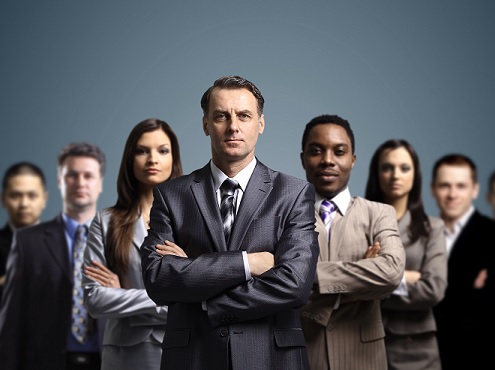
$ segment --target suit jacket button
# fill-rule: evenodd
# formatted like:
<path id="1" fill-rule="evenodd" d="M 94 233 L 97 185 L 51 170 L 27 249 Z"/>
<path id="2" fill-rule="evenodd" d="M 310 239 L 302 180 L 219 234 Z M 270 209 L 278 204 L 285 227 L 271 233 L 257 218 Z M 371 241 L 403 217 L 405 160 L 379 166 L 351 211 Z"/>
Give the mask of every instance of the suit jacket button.
<path id="1" fill-rule="evenodd" d="M 226 329 L 222 329 L 220 332 L 220 336 L 223 337 L 227 337 L 228 335 L 228 331 Z"/>

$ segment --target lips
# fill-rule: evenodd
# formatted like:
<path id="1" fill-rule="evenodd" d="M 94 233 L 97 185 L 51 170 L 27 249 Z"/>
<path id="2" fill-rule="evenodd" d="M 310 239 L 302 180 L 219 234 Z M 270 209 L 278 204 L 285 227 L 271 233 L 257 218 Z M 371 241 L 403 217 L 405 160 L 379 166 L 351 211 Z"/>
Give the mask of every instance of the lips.
<path id="1" fill-rule="evenodd" d="M 338 176 L 338 173 L 334 171 L 320 171 L 316 173 L 316 177 L 317 177 L 322 180 L 328 182 L 334 181 Z"/>

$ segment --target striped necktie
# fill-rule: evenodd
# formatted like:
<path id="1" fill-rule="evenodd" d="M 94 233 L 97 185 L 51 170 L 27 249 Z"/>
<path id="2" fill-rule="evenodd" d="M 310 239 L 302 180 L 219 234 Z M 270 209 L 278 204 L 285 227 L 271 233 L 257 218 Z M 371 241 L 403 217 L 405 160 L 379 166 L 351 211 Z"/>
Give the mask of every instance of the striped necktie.
<path id="1" fill-rule="evenodd" d="M 330 227 L 332 219 L 332 213 L 336 210 L 336 206 L 332 201 L 324 200 L 323 200 L 320 206 L 320 215 L 325 225 L 328 234 L 330 234 Z"/>
<path id="2" fill-rule="evenodd" d="M 239 186 L 237 181 L 227 178 L 222 184 L 220 188 L 221 192 L 221 200 L 220 211 L 223 223 L 225 239 L 227 244 L 229 243 L 232 226 L 234 222 L 234 214 L 235 216 L 233 200 L 235 191 Z"/>

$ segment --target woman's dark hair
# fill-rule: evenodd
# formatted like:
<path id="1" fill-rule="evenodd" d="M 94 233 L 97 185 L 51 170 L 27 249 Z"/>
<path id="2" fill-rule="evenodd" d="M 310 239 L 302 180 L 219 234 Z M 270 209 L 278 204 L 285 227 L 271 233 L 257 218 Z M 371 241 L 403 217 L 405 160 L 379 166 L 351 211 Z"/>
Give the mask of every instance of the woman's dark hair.
<path id="1" fill-rule="evenodd" d="M 409 226 L 409 237 L 413 243 L 421 237 L 427 238 L 431 230 L 431 226 L 428 217 L 425 212 L 422 197 L 422 175 L 418 156 L 412 145 L 408 141 L 401 139 L 391 139 L 381 144 L 374 153 L 370 162 L 368 178 L 365 193 L 365 197 L 369 200 L 386 203 L 383 191 L 380 186 L 379 179 L 379 161 L 383 152 L 387 150 L 392 150 L 400 148 L 404 148 L 408 152 L 412 159 L 414 170 L 414 176 L 412 188 L 409 194 L 407 207 L 411 215 L 411 222 Z"/>
<path id="2" fill-rule="evenodd" d="M 117 193 L 118 195 L 116 203 L 111 210 L 111 215 L 107 237 L 107 258 L 110 268 L 119 275 L 127 273 L 130 253 L 134 231 L 134 226 L 140 215 L 139 203 L 140 197 L 140 181 L 135 177 L 134 170 L 134 160 L 138 141 L 144 133 L 152 132 L 157 130 L 161 130 L 170 138 L 172 153 L 172 171 L 169 180 L 183 175 L 180 154 L 179 142 L 176 135 L 168 123 L 158 119 L 151 118 L 142 121 L 135 126 L 130 133 L 125 145 L 121 162 L 117 182 Z"/>

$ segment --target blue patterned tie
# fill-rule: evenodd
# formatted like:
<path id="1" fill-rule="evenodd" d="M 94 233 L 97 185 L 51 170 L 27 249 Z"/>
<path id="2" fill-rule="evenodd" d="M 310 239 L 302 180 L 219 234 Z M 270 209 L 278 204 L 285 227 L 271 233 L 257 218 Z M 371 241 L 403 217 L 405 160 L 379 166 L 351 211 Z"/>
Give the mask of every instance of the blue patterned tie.
<path id="1" fill-rule="evenodd" d="M 81 285 L 82 275 L 81 268 L 83 261 L 85 242 L 85 238 L 87 231 L 87 225 L 79 225 L 76 230 L 76 234 L 73 249 L 73 261 L 74 265 L 73 270 L 74 275 L 73 296 L 72 321 L 71 328 L 73 334 L 80 343 L 85 343 L 88 337 L 88 331 L 89 323 L 87 311 L 84 305 L 83 289 Z"/>
<path id="2" fill-rule="evenodd" d="M 331 214 L 336 210 L 336 206 L 335 205 L 332 201 L 324 200 L 323 200 L 320 207 L 320 215 L 329 234 L 330 226 L 332 219 Z"/>
<path id="3" fill-rule="evenodd" d="M 222 184 L 220 188 L 222 197 L 221 200 L 220 211 L 223 223 L 225 239 L 228 245 L 229 242 L 231 231 L 234 220 L 234 207 L 233 203 L 235 190 L 239 187 L 238 183 L 234 180 L 227 178 Z"/>

